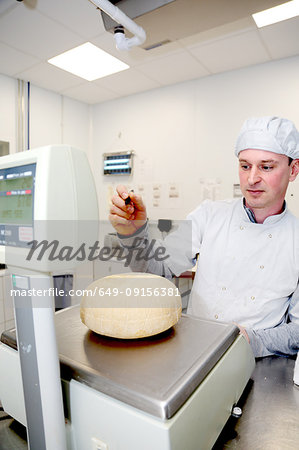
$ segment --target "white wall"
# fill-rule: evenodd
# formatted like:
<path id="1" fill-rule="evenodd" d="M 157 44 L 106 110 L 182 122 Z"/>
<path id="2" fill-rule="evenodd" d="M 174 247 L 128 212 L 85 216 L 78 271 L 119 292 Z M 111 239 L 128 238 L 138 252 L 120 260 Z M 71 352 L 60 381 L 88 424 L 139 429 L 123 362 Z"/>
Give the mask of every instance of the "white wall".
<path id="1" fill-rule="evenodd" d="M 31 85 L 30 104 L 30 147 L 34 148 L 50 144 L 69 144 L 81 149 L 88 153 L 90 144 L 89 141 L 90 107 L 86 104 Z"/>
<path id="2" fill-rule="evenodd" d="M 50 144 L 59 144 L 63 143 L 72 145 L 85 151 L 88 153 L 90 148 L 90 141 L 91 107 L 88 105 L 53 92 L 31 85 L 30 92 L 30 148 L 34 148 Z M 17 150 L 17 130 L 18 98 L 18 82 L 14 79 L 0 74 L 0 140 L 7 141 L 10 143 L 10 153 L 15 153 Z"/>
<path id="3" fill-rule="evenodd" d="M 17 81 L 9 77 L 0 74 L 0 136 L 0 140 L 10 142 L 10 152 L 12 148 L 14 153 L 16 144 L 17 109 Z"/>
<path id="4" fill-rule="evenodd" d="M 120 182 L 128 184 L 138 190 L 138 186 L 145 185 L 149 217 L 155 219 L 162 217 L 181 219 L 205 197 L 212 195 L 217 198 L 232 198 L 232 184 L 238 182 L 237 169 L 237 160 L 233 153 L 234 144 L 240 128 L 245 119 L 252 116 L 277 115 L 286 117 L 294 121 L 299 129 L 299 56 L 277 61 L 162 88 L 96 105 L 93 112 L 93 148 L 91 157 L 100 200 L 100 213 L 102 219 L 106 218 L 108 210 L 107 197 L 110 193 L 111 187 Z M 102 153 L 124 149 L 134 149 L 136 153 L 134 174 L 130 177 L 103 177 L 102 172 Z M 299 217 L 299 179 L 290 187 L 294 195 L 289 202 Z M 152 207 L 152 189 L 154 184 L 161 184 L 162 195 L 159 207 Z M 167 199 L 169 183 L 177 183 L 181 198 L 171 202 Z M 221 183 L 217 192 L 217 182 Z"/>

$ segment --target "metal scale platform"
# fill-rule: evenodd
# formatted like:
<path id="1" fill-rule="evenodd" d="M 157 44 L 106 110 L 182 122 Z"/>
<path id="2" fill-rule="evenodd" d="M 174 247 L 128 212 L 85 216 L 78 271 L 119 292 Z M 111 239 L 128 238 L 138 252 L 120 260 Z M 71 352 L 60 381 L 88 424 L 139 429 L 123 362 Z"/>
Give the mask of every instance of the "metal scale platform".
<path id="1" fill-rule="evenodd" d="M 55 320 L 66 416 L 69 420 L 69 436 L 68 447 L 72 449 L 131 450 L 207 449 L 212 447 L 231 413 L 232 408 L 241 395 L 251 375 L 255 363 L 250 347 L 234 325 L 202 320 L 184 314 L 176 326 L 161 334 L 150 338 L 137 340 L 119 340 L 100 336 L 88 330 L 80 320 L 80 309 L 76 306 L 56 313 Z M 0 374 L 0 397 L 5 410 L 22 423 L 26 415 L 22 413 L 23 399 L 19 399 L 20 410 L 16 411 L 10 392 L 21 392 L 21 374 L 16 374 L 18 357 L 15 330 L 2 333 L 0 349 L 0 368 L 5 367 L 6 374 Z"/>

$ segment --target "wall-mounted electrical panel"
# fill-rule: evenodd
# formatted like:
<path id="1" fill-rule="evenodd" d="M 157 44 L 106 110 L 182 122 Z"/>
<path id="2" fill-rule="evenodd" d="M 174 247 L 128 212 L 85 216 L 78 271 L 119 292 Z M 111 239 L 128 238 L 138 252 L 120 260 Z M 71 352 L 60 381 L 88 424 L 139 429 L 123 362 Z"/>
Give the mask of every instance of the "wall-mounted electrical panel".
<path id="1" fill-rule="evenodd" d="M 103 154 L 103 175 L 131 175 L 133 168 L 133 161 L 134 151 L 122 151 L 120 152 L 107 153 Z"/>

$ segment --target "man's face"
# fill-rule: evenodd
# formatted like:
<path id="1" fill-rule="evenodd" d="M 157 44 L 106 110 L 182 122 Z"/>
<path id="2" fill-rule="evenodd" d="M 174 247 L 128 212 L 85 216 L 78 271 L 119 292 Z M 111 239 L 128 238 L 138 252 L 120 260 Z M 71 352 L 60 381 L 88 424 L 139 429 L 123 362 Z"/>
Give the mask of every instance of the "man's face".
<path id="1" fill-rule="evenodd" d="M 268 151 L 252 149 L 248 149 L 240 152 L 239 157 L 239 170 L 240 186 L 246 201 L 247 206 L 253 209 L 262 209 L 269 210 L 273 214 L 278 213 L 282 206 L 283 202 L 289 182 L 296 178 L 296 174 L 293 168 L 294 162 L 288 165 L 289 160 L 287 156 L 274 153 Z"/>

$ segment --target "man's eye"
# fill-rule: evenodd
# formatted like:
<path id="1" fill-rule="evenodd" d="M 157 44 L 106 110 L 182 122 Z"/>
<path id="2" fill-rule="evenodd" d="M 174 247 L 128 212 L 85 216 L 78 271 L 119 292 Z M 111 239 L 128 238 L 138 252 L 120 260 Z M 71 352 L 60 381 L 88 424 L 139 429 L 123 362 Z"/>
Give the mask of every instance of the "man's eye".
<path id="1" fill-rule="evenodd" d="M 247 165 L 241 165 L 241 168 L 244 170 L 248 170 L 249 168 L 249 166 Z"/>
<path id="2" fill-rule="evenodd" d="M 269 171 L 273 169 L 273 166 L 265 165 L 262 167 L 264 169 L 262 170 Z"/>

